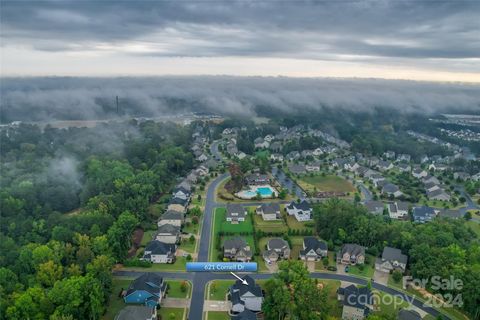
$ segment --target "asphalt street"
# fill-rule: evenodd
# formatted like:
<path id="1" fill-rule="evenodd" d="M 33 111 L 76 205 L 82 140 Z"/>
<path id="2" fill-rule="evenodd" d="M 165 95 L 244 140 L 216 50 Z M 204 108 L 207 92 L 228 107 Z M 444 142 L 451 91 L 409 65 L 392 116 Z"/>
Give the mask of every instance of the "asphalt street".
<path id="1" fill-rule="evenodd" d="M 205 290 L 208 282 L 214 280 L 234 280 L 231 274 L 225 273 L 193 272 L 159 272 L 157 273 L 166 279 L 182 279 L 191 281 L 193 285 L 191 303 L 188 318 L 190 320 L 202 320 L 205 295 Z M 213 215 L 215 208 L 225 206 L 215 201 L 215 193 L 218 185 L 230 175 L 226 173 L 215 178 L 207 189 L 205 211 L 203 217 L 203 221 L 198 256 L 198 262 L 208 262 L 213 222 Z M 437 310 L 423 304 L 420 300 L 414 299 L 400 291 L 377 283 L 372 283 L 373 289 L 374 288 L 392 295 L 400 297 L 412 303 L 417 307 L 435 317 L 441 314 Z M 349 282 L 361 285 L 366 285 L 368 280 L 348 275 L 329 273 L 316 272 L 310 274 L 312 278 L 331 280 L 337 280 Z M 282 185 L 290 190 L 294 189 L 300 198 L 306 197 L 300 187 L 293 188 L 293 183 L 281 170 L 277 176 L 275 167 L 271 172 L 279 180 Z M 115 276 L 120 276 L 137 277 L 144 273 L 140 271 L 128 271 L 118 270 L 113 272 Z M 274 274 L 266 273 L 251 273 L 250 275 L 255 279 L 266 279 L 271 278 Z M 211 147 L 212 153 L 216 156 L 221 156 L 218 151 L 218 145 L 215 141 Z M 260 204 L 256 202 L 242 204 L 251 206 Z M 444 318 L 448 319 L 446 316 L 442 315 Z"/>

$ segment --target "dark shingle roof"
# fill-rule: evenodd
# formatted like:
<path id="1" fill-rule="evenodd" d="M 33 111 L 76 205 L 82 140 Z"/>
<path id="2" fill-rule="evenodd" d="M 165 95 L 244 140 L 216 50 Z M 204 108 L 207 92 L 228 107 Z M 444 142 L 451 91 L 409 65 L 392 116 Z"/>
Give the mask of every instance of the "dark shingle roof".
<path id="1" fill-rule="evenodd" d="M 254 279 L 247 275 L 247 276 L 243 277 L 242 279 L 247 281 L 248 285 L 244 285 L 241 280 L 236 280 L 235 283 L 230 289 L 231 292 L 238 292 L 240 297 L 244 295 L 245 293 L 249 292 L 253 294 L 254 296 L 259 297 L 263 296 L 261 287 L 255 283 Z"/>
<path id="2" fill-rule="evenodd" d="M 366 304 L 373 305 L 373 297 L 371 292 L 368 287 L 362 287 L 358 288 L 354 285 L 351 285 L 344 288 L 339 288 L 338 293 L 344 295 L 343 304 L 345 305 L 357 308 L 364 309 L 365 314 L 367 314 L 369 310 Z"/>
<path id="3" fill-rule="evenodd" d="M 130 285 L 127 291 L 127 295 L 128 295 L 138 290 L 146 291 L 154 295 L 158 295 L 163 282 L 163 278 L 155 273 L 147 272 L 135 279 Z"/>
<path id="4" fill-rule="evenodd" d="M 263 212 L 263 213 L 268 214 L 272 214 L 276 213 L 280 211 L 280 207 L 278 203 L 271 203 L 267 204 L 263 204 L 262 203 L 261 208 Z"/>
<path id="5" fill-rule="evenodd" d="M 344 244 L 341 250 L 341 253 L 342 255 L 348 252 L 350 255 L 354 255 L 357 256 L 360 254 L 365 255 L 365 248 L 362 246 L 355 244 Z"/>
<path id="6" fill-rule="evenodd" d="M 402 253 L 400 249 L 398 249 L 390 247 L 384 247 L 382 255 L 382 260 L 389 261 L 398 261 L 398 262 L 406 264 L 408 259 L 408 257 Z"/>
<path id="7" fill-rule="evenodd" d="M 180 227 L 169 224 L 165 224 L 158 227 L 158 232 L 156 233 L 161 233 L 178 234 L 180 231 Z"/>
<path id="8" fill-rule="evenodd" d="M 273 238 L 268 241 L 268 247 L 271 249 L 280 249 L 287 248 L 289 247 L 288 242 L 283 239 L 279 238 Z"/>
<path id="9" fill-rule="evenodd" d="M 247 309 L 244 310 L 244 311 L 236 315 L 232 315 L 231 318 L 233 320 L 256 320 L 257 318 L 256 314 L 253 312 Z"/>
<path id="10" fill-rule="evenodd" d="M 426 206 L 421 206 L 419 207 L 414 207 L 413 210 L 413 215 L 419 217 L 435 216 L 435 212 L 433 208 Z"/>
<path id="11" fill-rule="evenodd" d="M 171 220 L 183 220 L 183 213 L 176 211 L 172 210 L 168 210 L 162 215 L 160 219 Z"/>
<path id="12" fill-rule="evenodd" d="M 299 203 L 298 203 L 294 201 L 289 204 L 288 207 L 290 209 L 296 208 L 298 210 L 307 211 L 311 210 L 311 207 L 309 203 L 305 200 L 304 200 Z"/>
<path id="13" fill-rule="evenodd" d="M 422 318 L 419 313 L 413 310 L 409 310 L 403 309 L 399 311 L 397 318 L 399 320 L 421 320 Z"/>
<path id="14" fill-rule="evenodd" d="M 153 255 L 154 254 L 161 254 L 159 255 L 166 254 L 171 252 L 175 252 L 176 248 L 176 244 L 169 244 L 156 240 L 152 240 L 154 241 L 149 242 L 145 248 L 145 251 L 151 251 Z"/>

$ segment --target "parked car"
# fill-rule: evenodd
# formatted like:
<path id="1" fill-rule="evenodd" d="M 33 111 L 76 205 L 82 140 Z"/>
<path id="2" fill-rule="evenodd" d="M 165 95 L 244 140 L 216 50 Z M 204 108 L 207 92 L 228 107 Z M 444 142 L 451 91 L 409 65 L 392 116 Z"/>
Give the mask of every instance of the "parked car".
<path id="1" fill-rule="evenodd" d="M 332 271 L 337 271 L 337 268 L 334 266 L 329 266 L 328 265 L 327 270 Z"/>

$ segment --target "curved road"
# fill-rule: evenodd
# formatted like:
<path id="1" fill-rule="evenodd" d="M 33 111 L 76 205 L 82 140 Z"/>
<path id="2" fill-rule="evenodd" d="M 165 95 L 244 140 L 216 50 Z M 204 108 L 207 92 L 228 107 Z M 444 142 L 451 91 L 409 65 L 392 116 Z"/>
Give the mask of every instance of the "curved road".
<path id="1" fill-rule="evenodd" d="M 193 285 L 191 303 L 188 318 L 190 320 L 201 320 L 203 317 L 203 309 L 206 285 L 209 281 L 222 279 L 233 280 L 232 275 L 225 273 L 218 273 L 198 272 L 194 273 L 180 272 L 159 272 L 158 274 L 167 279 L 182 279 L 191 281 Z M 229 174 L 225 173 L 216 178 L 209 186 L 207 191 L 205 211 L 202 225 L 200 243 L 198 255 L 198 261 L 203 262 L 208 262 L 209 248 L 211 240 L 211 234 L 213 223 L 213 213 L 215 208 L 224 206 L 215 201 L 215 193 L 218 186 Z M 440 315 L 447 319 L 449 319 L 437 310 L 423 304 L 420 300 L 413 298 L 398 290 L 376 283 L 371 283 L 374 288 L 392 295 L 400 297 L 435 317 Z M 363 285 L 367 285 L 367 280 L 348 275 L 319 272 L 311 273 L 311 277 L 319 279 L 338 280 Z M 123 276 L 136 277 L 144 273 L 140 271 L 119 271 L 114 271 L 114 275 L 119 276 Z M 252 273 L 251 276 L 255 279 L 266 279 L 270 278 L 274 275 L 270 273 Z"/>

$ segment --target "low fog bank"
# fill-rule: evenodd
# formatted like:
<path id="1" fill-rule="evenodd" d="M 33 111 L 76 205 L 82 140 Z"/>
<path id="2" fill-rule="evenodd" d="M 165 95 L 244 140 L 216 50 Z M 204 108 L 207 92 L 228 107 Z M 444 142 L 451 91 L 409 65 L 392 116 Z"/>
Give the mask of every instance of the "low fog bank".
<path id="1" fill-rule="evenodd" d="M 433 114 L 447 112 L 465 112 L 476 113 L 480 112 L 480 86 L 468 84 L 450 83 L 438 83 L 368 79 L 307 79 L 276 77 L 256 77 L 199 76 L 195 77 L 154 77 L 94 78 L 53 77 L 45 78 L 3 78 L 1 85 L 1 119 L 3 123 L 14 121 L 77 120 L 109 119 L 117 116 L 134 117 L 153 117 L 184 112 L 209 112 L 225 115 L 252 116 L 260 113 L 263 107 L 286 113 L 302 112 L 326 108 L 357 112 L 368 112 L 378 108 L 391 108 L 401 112 L 417 112 L 425 114 Z M 119 96 L 119 112 L 117 113 L 115 96 Z"/>

